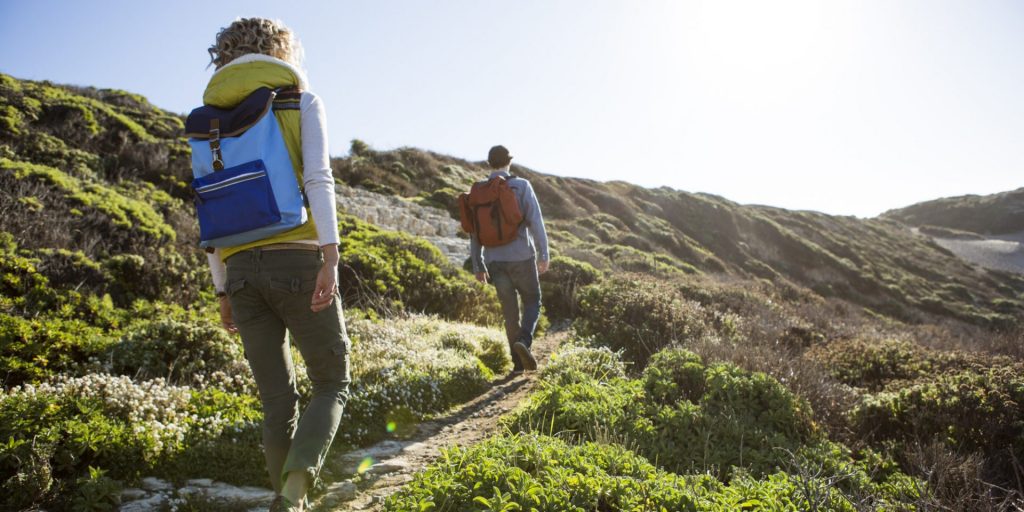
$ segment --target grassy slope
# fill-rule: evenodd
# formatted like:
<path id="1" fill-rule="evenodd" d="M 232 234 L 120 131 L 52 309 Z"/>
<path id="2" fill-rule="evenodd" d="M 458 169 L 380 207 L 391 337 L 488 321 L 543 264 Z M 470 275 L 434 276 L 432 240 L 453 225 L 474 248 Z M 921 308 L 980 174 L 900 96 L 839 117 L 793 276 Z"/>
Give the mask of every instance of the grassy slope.
<path id="1" fill-rule="evenodd" d="M 716 196 L 683 192 L 666 188 L 648 189 L 623 182 L 607 182 L 551 176 L 515 166 L 512 172 L 531 179 L 543 206 L 556 253 L 591 263 L 598 268 L 635 271 L 666 276 L 690 273 L 724 273 L 744 278 L 762 278 L 779 282 L 791 282 L 811 289 L 824 296 L 841 298 L 901 320 L 926 321 L 936 315 L 988 326 L 1002 326 L 1016 321 L 1024 311 L 1024 277 L 972 267 L 926 237 L 909 233 L 901 224 L 885 219 L 866 220 L 759 206 L 743 206 Z M 450 208 L 456 194 L 485 173 L 479 164 L 411 148 L 380 153 L 355 140 L 351 157 L 333 161 L 336 175 L 350 184 L 409 197 Z"/>
<path id="2" fill-rule="evenodd" d="M 912 226 L 934 226 L 985 234 L 1006 234 L 1024 231 L 1024 188 L 1016 190 L 983 196 L 969 195 L 938 199 L 888 211 L 882 214 L 880 218 L 896 220 Z"/>

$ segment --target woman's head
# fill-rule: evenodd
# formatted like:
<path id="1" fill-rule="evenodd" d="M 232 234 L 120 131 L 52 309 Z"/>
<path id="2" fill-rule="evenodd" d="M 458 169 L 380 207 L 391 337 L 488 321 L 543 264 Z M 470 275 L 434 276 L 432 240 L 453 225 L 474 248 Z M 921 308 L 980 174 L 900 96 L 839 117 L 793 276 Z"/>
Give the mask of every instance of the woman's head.
<path id="1" fill-rule="evenodd" d="M 208 50 L 211 57 L 211 63 L 218 69 L 242 55 L 256 53 L 274 57 L 300 67 L 303 55 L 301 46 L 291 30 L 280 21 L 262 18 L 239 18 L 218 33 L 214 44 Z"/>

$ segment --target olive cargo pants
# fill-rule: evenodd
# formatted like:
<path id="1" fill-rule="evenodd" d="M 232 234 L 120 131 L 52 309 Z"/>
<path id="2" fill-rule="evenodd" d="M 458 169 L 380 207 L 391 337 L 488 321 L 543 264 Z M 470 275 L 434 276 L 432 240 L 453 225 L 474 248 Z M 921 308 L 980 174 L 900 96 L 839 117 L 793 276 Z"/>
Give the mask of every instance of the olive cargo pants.
<path id="1" fill-rule="evenodd" d="M 319 251 L 289 250 L 265 251 L 257 248 L 236 253 L 227 259 L 227 290 L 235 323 L 240 332 L 246 356 L 255 378 L 264 413 L 263 442 L 268 470 L 275 491 L 280 493 L 283 476 L 293 471 L 303 471 L 308 475 L 310 486 L 314 483 L 337 430 L 348 395 L 350 381 L 349 354 L 351 343 L 347 335 L 339 296 L 326 310 L 315 313 L 309 309 L 316 278 L 323 263 Z M 295 344 L 305 361 L 312 386 L 312 399 L 301 416 L 294 369 L 288 338 Z"/>

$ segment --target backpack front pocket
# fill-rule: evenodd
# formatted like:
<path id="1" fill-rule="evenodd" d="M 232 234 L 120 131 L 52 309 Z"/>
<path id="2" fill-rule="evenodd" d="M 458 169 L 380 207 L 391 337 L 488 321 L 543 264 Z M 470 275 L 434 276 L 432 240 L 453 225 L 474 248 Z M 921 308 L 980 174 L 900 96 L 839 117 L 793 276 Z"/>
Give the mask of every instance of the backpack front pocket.
<path id="1" fill-rule="evenodd" d="M 278 207 L 263 160 L 256 160 L 237 166 L 214 172 L 194 180 L 191 185 L 193 189 L 202 240 L 209 240 L 245 232 L 271 225 L 281 221 L 281 213 Z"/>

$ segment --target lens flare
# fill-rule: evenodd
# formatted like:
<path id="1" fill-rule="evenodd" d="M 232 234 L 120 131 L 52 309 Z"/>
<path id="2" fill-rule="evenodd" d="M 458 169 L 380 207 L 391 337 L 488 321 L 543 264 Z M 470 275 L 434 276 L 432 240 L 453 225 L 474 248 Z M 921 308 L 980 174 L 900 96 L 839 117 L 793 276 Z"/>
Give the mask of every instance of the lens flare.
<path id="1" fill-rule="evenodd" d="M 373 465 L 375 461 L 372 457 L 365 457 L 360 463 L 357 470 L 358 474 L 362 474 L 369 470 Z"/>
<path id="2" fill-rule="evenodd" d="M 388 433 L 393 433 L 396 431 L 397 427 L 397 423 L 393 421 L 387 422 L 386 429 Z"/>

